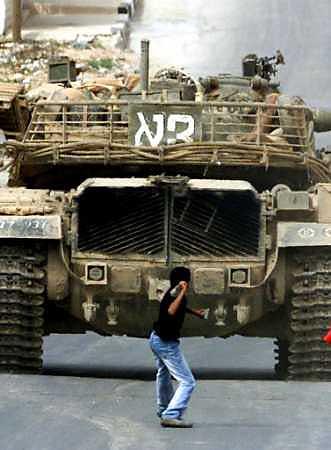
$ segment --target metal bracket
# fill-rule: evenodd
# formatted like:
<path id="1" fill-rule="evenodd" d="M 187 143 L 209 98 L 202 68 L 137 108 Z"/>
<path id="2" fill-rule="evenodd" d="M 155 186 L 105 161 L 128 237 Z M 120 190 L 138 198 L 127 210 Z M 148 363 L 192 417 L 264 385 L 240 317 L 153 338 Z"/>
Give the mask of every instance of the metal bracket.
<path id="1" fill-rule="evenodd" d="M 225 306 L 223 302 L 219 302 L 216 309 L 215 309 L 214 313 L 216 320 L 215 326 L 226 326 L 226 319 L 228 314 L 228 310 L 227 306 Z"/>
<path id="2" fill-rule="evenodd" d="M 188 183 L 190 179 L 189 177 L 181 176 L 173 176 L 160 175 L 156 176 L 152 176 L 147 179 L 152 183 L 157 185 L 178 186 L 186 186 Z"/>
<path id="3" fill-rule="evenodd" d="M 93 298 L 93 293 L 88 290 L 87 289 L 86 295 L 87 297 L 86 302 L 83 303 L 82 306 L 84 314 L 84 317 L 87 322 L 90 322 L 95 321 L 97 309 L 99 308 L 99 305 L 94 303 Z"/>
<path id="4" fill-rule="evenodd" d="M 106 309 L 107 318 L 107 322 L 109 326 L 116 326 L 118 323 L 118 317 L 120 310 L 119 305 L 115 303 L 115 301 L 114 300 L 110 300 L 109 305 Z"/>

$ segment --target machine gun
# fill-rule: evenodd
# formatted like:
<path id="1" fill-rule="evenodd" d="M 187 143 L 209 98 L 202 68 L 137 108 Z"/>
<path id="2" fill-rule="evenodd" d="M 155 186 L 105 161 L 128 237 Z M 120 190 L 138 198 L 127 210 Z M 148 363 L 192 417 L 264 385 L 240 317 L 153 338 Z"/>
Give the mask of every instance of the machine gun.
<path id="1" fill-rule="evenodd" d="M 274 76 L 277 74 L 278 70 L 277 66 L 281 64 L 285 64 L 285 60 L 283 55 L 280 50 L 276 50 L 276 55 L 269 57 L 259 57 L 255 54 L 249 54 L 244 57 L 242 62 L 243 68 L 243 75 L 246 77 L 253 77 L 257 75 L 264 79 L 270 81 L 272 76 Z"/>

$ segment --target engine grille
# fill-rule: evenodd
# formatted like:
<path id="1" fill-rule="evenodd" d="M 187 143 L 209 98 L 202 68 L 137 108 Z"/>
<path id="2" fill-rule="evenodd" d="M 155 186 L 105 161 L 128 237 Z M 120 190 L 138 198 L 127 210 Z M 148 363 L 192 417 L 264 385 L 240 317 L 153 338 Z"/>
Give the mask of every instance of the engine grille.
<path id="1" fill-rule="evenodd" d="M 188 198 L 180 198 L 175 201 L 171 239 L 173 253 L 183 256 L 195 255 L 223 257 L 232 256 L 239 256 L 244 257 L 257 255 L 259 248 L 260 224 L 260 205 L 249 194 L 233 194 L 195 193 Z"/>
<path id="2" fill-rule="evenodd" d="M 165 203 L 163 193 L 150 189 L 133 189 L 129 191 L 125 189 L 117 189 L 113 191 L 106 189 L 93 189 L 87 191 L 80 205 L 78 246 L 81 251 L 90 251 L 121 255 L 133 254 L 154 255 L 163 254 L 165 245 L 164 220 Z M 101 211 L 99 205 L 103 206 Z"/>
<path id="3" fill-rule="evenodd" d="M 176 196 L 173 192 L 155 188 L 125 189 L 92 188 L 86 190 L 81 198 L 79 208 L 79 217 L 78 250 L 85 252 L 98 252 L 114 255 L 129 256 L 140 255 L 154 257 L 234 257 L 241 258 L 258 256 L 260 235 L 260 204 L 250 192 L 231 192 L 217 193 L 209 191 L 193 191 L 184 196 Z"/>

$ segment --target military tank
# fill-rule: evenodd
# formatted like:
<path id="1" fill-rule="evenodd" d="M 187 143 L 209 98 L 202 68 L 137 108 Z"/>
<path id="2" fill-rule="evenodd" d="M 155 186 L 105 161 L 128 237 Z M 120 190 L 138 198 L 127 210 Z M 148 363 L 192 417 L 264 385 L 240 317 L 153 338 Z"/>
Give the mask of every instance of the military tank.
<path id="1" fill-rule="evenodd" d="M 211 309 L 207 320 L 198 320 L 188 317 L 183 331 L 184 336 L 227 337 L 236 335 L 274 338 L 276 343 L 276 371 L 279 376 L 295 379 L 331 379 L 331 356 L 321 339 L 328 326 L 331 315 L 331 181 L 327 155 L 316 150 L 314 133 L 331 130 L 330 112 L 312 110 L 300 98 L 283 95 L 273 76 L 277 65 L 284 62 L 279 52 L 273 59 L 248 55 L 243 61 L 242 76 L 222 75 L 197 80 L 176 69 L 160 70 L 151 81 L 148 75 L 148 41 L 142 41 L 142 77 L 140 90 L 103 102 L 37 102 L 22 141 L 8 139 L 4 144 L 11 161 L 9 187 L 0 188 L 0 370 L 10 372 L 39 372 L 42 368 L 42 337 L 52 333 L 82 333 L 92 330 L 102 335 L 121 335 L 147 337 L 158 310 L 160 296 L 168 286 L 169 270 L 183 264 L 191 269 L 193 279 L 188 298 L 192 306 Z"/>

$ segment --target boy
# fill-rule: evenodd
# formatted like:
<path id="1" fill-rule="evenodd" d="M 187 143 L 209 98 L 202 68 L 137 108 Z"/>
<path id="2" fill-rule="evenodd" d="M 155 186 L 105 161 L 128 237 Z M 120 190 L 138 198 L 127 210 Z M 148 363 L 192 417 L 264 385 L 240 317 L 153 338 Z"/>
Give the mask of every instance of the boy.
<path id="1" fill-rule="evenodd" d="M 154 324 L 153 330 L 150 337 L 150 346 L 155 356 L 157 368 L 156 388 L 157 392 L 157 403 L 158 409 L 157 414 L 161 420 L 161 425 L 165 427 L 190 428 L 194 425 L 183 420 L 182 416 L 187 407 L 190 398 L 196 384 L 196 382 L 179 346 L 180 331 L 187 311 L 201 318 L 204 318 L 204 310 L 191 310 L 187 308 L 187 304 L 186 293 L 188 289 L 190 281 L 190 270 L 184 267 L 175 267 L 170 274 L 170 288 L 165 294 L 161 302 L 160 307 L 159 318 Z M 172 385 L 171 376 L 179 382 L 179 386 L 174 394 Z"/>

